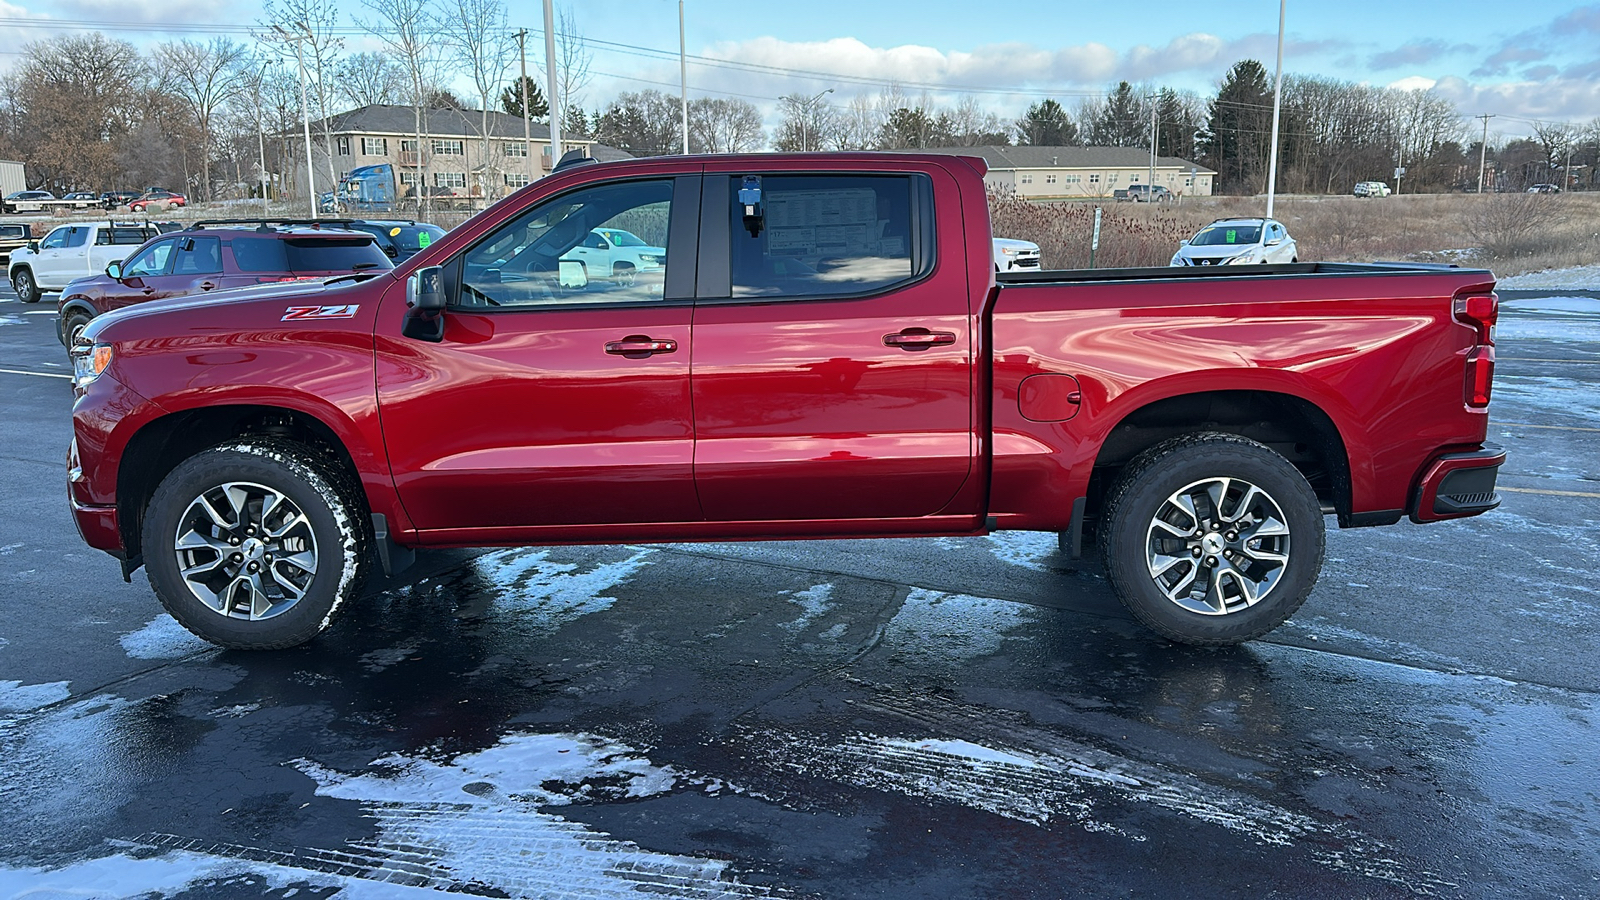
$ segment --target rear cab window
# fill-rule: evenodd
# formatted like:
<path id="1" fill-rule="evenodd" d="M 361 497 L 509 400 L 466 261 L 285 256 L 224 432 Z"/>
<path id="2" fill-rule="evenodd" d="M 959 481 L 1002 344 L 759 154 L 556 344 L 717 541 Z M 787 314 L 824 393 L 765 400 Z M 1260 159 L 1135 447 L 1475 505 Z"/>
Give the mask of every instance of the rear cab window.
<path id="1" fill-rule="evenodd" d="M 752 186 L 749 177 L 734 177 L 730 186 L 731 297 L 753 299 L 848 297 L 877 293 L 919 280 L 933 270 L 933 250 L 931 184 L 923 175 L 840 174 L 836 175 L 760 175 L 762 214 L 758 222 L 747 219 L 739 191 Z"/>

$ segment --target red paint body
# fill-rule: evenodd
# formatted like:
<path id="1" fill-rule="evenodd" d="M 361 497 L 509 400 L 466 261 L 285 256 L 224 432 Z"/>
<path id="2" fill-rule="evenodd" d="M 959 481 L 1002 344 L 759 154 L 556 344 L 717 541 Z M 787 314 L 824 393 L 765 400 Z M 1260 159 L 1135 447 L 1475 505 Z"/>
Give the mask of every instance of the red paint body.
<path id="1" fill-rule="evenodd" d="M 403 546 L 982 533 L 991 528 L 1066 530 L 1118 425 L 1159 400 L 1221 391 L 1292 397 L 1331 422 L 1343 473 L 1324 499 L 1351 525 L 1416 513 L 1425 474 L 1455 467 L 1499 464 L 1482 450 L 1488 410 L 1467 405 L 1467 361 L 1489 335 L 1454 316 L 1456 297 L 1489 295 L 1494 283 L 1486 271 L 1308 264 L 1259 270 L 1146 270 L 1028 275 L 995 283 L 981 160 L 910 155 L 818 154 L 672 158 L 590 166 L 554 174 L 505 199 L 389 272 L 359 283 L 291 285 L 140 305 L 94 321 L 86 336 L 115 350 L 109 370 L 85 388 L 75 407 L 73 505 L 85 540 L 118 556 L 133 556 L 130 484 L 159 474 L 122 471 L 121 458 L 141 431 L 172 416 L 242 408 L 291 413 L 348 454 L 371 507 Z M 422 267 L 447 264 L 482 237 L 543 199 L 573 188 L 625 178 L 820 173 L 918 173 L 932 183 L 935 264 L 922 280 L 868 297 L 763 302 L 694 297 L 628 306 L 552 306 L 526 312 L 447 309 L 439 343 L 403 336 L 408 275 Z M 287 307 L 355 305 L 351 318 L 280 322 Z"/>

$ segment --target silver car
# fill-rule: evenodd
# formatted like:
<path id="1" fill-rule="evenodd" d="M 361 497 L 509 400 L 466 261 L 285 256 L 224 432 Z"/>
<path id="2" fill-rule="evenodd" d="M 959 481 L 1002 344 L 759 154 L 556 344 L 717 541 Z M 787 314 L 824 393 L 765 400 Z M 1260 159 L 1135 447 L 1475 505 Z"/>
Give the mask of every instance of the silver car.
<path id="1" fill-rule="evenodd" d="M 1231 218 L 1218 220 L 1206 226 L 1181 245 L 1170 261 L 1171 266 L 1241 265 L 1299 262 L 1297 244 L 1281 223 L 1273 219 L 1251 218 Z"/>

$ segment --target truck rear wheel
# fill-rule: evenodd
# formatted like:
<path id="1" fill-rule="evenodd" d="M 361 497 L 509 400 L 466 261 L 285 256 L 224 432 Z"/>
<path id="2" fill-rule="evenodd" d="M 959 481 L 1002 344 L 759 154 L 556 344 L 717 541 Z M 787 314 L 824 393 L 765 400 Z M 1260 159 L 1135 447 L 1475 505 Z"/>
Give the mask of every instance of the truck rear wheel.
<path id="1" fill-rule="evenodd" d="M 1102 551 L 1110 581 L 1124 605 L 1144 624 L 1172 640 L 1195 645 L 1226 645 L 1256 638 L 1276 628 L 1298 609 L 1313 588 L 1324 557 L 1325 535 L 1320 503 L 1302 474 L 1283 457 L 1255 441 L 1227 433 L 1200 433 L 1170 440 L 1151 448 L 1128 465 L 1109 494 L 1101 531 Z"/>
<path id="2" fill-rule="evenodd" d="M 186 628 L 205 640 L 232 649 L 281 649 L 301 644 L 323 631 L 358 588 L 366 561 L 365 534 L 354 493 L 304 445 L 277 439 L 242 439 L 200 452 L 174 468 L 155 491 L 144 522 L 143 554 L 152 585 L 166 610 Z"/>
<path id="3" fill-rule="evenodd" d="M 12 275 L 12 285 L 20 301 L 28 304 L 37 303 L 41 298 L 41 293 L 34 277 L 29 268 L 20 268 Z"/>

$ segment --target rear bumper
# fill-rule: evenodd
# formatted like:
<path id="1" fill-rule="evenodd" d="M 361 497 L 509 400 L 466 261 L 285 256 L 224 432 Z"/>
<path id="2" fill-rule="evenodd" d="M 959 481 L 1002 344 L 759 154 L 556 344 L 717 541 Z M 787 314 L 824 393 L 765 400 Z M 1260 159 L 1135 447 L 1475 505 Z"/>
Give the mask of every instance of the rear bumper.
<path id="1" fill-rule="evenodd" d="M 1430 465 L 1414 493 L 1410 516 L 1412 522 L 1421 523 L 1474 516 L 1495 509 L 1502 502 L 1495 489 L 1498 470 L 1507 457 L 1503 448 L 1493 444 L 1484 444 L 1482 450 L 1442 455 Z"/>

